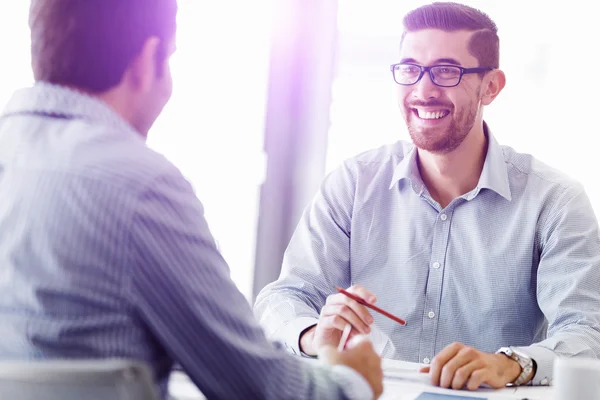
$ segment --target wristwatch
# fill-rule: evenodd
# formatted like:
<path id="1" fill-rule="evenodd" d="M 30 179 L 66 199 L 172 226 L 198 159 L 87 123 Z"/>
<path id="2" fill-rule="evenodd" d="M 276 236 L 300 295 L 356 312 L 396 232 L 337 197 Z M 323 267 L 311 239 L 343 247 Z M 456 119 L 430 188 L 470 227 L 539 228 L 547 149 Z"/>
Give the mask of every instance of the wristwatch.
<path id="1" fill-rule="evenodd" d="M 518 363 L 521 368 L 521 372 L 517 378 L 512 382 L 512 385 L 519 386 L 525 382 L 525 381 L 531 374 L 534 369 L 534 360 L 522 352 L 511 347 L 502 347 L 495 353 L 497 354 L 501 353 L 512 359 Z"/>

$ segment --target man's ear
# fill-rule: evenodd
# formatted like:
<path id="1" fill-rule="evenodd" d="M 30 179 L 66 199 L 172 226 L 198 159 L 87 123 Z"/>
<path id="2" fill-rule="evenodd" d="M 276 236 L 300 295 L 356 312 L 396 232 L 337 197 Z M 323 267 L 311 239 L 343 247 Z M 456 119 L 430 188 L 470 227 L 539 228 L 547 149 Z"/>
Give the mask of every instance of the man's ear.
<path id="1" fill-rule="evenodd" d="M 140 53 L 134 59 L 128 70 L 127 77 L 130 84 L 134 87 L 136 91 L 145 92 L 150 91 L 158 75 L 156 59 L 160 50 L 161 42 L 158 37 L 151 37 L 145 41 Z"/>
<path id="2" fill-rule="evenodd" d="M 482 92 L 482 97 L 481 101 L 483 105 L 487 105 L 491 104 L 493 100 L 497 97 L 504 87 L 506 83 L 506 77 L 502 70 L 497 69 L 488 73 L 488 74 L 484 79 L 484 84 Z"/>

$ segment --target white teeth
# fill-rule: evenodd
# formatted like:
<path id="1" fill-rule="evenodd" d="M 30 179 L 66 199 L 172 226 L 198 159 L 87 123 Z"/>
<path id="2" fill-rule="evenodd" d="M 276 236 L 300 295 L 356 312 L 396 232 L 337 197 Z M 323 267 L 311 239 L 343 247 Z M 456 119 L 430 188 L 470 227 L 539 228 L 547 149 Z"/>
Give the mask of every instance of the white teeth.
<path id="1" fill-rule="evenodd" d="M 445 111 L 441 111 L 429 112 L 418 109 L 417 110 L 418 116 L 422 119 L 439 119 L 446 116 L 449 112 L 444 110 Z"/>

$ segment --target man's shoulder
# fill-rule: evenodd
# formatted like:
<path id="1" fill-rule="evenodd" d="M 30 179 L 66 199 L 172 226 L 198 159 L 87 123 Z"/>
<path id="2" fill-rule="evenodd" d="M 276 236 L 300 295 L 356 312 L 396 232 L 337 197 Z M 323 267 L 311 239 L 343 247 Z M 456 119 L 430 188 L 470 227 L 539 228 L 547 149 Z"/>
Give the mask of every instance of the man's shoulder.
<path id="1" fill-rule="evenodd" d="M 82 178 L 101 182 L 116 189 L 131 192 L 139 192 L 151 185 L 153 181 L 166 177 L 179 179 L 183 177 L 179 170 L 163 155 L 148 147 L 143 139 L 134 135 L 130 132 L 123 132 L 104 126 L 87 125 L 85 139 L 71 141 L 66 139 L 64 152 L 67 157 L 63 166 L 66 172 Z M 75 127 L 78 132 L 83 127 Z"/>
<path id="2" fill-rule="evenodd" d="M 509 146 L 501 146 L 509 175 L 509 178 L 517 179 L 527 177 L 526 182 L 537 186 L 571 188 L 578 187 L 582 186 L 577 180 L 565 173 L 545 162 L 528 153 L 519 152 Z"/>
<path id="3" fill-rule="evenodd" d="M 358 187 L 363 188 L 368 187 L 372 188 L 387 187 L 389 186 L 395 170 L 398 165 L 408 154 L 413 148 L 413 144 L 402 141 L 398 141 L 394 143 L 385 145 L 369 150 L 365 151 L 347 159 L 325 177 L 322 187 L 326 190 L 333 190 L 337 192 L 341 190 L 353 194 Z"/>

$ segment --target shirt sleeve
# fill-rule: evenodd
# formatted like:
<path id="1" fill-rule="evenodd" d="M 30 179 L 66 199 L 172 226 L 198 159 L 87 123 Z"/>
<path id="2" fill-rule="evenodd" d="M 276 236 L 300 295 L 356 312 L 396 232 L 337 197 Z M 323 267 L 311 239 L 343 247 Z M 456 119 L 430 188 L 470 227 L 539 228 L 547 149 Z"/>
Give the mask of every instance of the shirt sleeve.
<path id="1" fill-rule="evenodd" d="M 536 361 L 537 371 L 532 381 L 534 385 L 549 385 L 553 378 L 553 361 L 557 356 L 599 358 L 600 354 L 600 293 L 597 286 L 600 281 L 600 237 L 596 218 L 589 200 L 583 189 L 578 185 L 566 188 L 547 215 L 541 234 L 541 253 L 537 276 L 537 294 L 538 302 L 548 321 L 548 334 L 547 339 L 526 347 L 517 347 L 523 352 L 529 355 Z"/>
<path id="2" fill-rule="evenodd" d="M 203 209 L 188 182 L 182 176 L 166 176 L 157 180 L 140 196 L 132 222 L 132 272 L 130 288 L 132 300 L 149 329 L 171 357 L 181 366 L 207 398 L 224 399 L 259 398 L 263 399 L 306 398 L 324 399 L 357 398 L 344 387 L 352 387 L 364 395 L 372 389 L 358 373 L 348 368 L 332 368 L 324 364 L 308 365 L 302 358 L 292 356 L 266 338 L 246 300 L 230 278 L 228 267 L 218 251 L 203 215 Z"/>
<path id="3" fill-rule="evenodd" d="M 269 338 L 284 342 L 289 350 L 299 354 L 298 342 L 300 333 L 318 321 L 320 311 L 329 295 L 336 293 L 336 286 L 346 287 L 350 286 L 350 230 L 355 181 L 351 168 L 344 164 L 326 177 L 311 204 L 306 208 L 285 252 L 281 274 L 278 280 L 266 286 L 257 296 L 254 311 Z"/>

